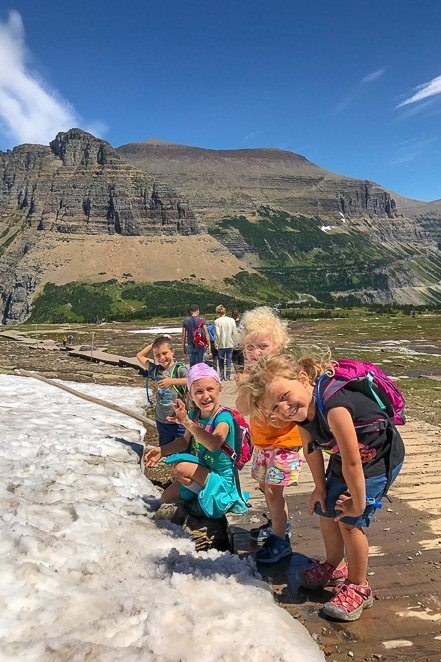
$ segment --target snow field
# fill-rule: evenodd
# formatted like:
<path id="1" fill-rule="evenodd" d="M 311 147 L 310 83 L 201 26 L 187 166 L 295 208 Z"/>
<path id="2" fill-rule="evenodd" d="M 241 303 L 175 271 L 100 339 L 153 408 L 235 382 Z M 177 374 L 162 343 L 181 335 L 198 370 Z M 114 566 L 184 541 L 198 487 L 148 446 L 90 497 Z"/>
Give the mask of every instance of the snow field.
<path id="1" fill-rule="evenodd" d="M 196 553 L 192 542 L 174 525 L 159 527 L 151 518 L 151 504 L 158 495 L 154 487 L 140 472 L 136 455 L 128 444 L 141 444 L 144 429 L 130 418 L 86 402 L 53 387 L 28 378 L 0 375 L 0 413 L 1 427 L 0 456 L 0 656 L 3 661 L 80 660 L 173 662 L 250 661 L 258 662 L 323 660 L 323 656 L 304 628 L 276 605 L 268 588 L 256 577 L 253 563 L 225 552 Z M 76 389 L 130 408 L 141 406 L 145 397 L 144 389 L 72 384 Z"/>

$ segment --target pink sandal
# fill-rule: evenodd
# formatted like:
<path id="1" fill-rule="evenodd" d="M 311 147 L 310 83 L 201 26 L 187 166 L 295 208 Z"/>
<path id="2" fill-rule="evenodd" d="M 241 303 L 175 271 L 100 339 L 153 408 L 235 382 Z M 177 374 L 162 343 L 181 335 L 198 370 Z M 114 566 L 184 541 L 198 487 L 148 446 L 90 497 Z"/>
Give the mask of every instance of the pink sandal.
<path id="1" fill-rule="evenodd" d="M 337 568 L 327 561 L 315 564 L 312 568 L 301 569 L 297 571 L 296 576 L 299 585 L 307 589 L 318 590 L 327 587 L 337 587 L 343 584 L 347 578 L 348 572 L 346 564 L 340 568 Z"/>
<path id="2" fill-rule="evenodd" d="M 323 610 L 326 615 L 341 621 L 354 621 L 360 618 L 363 610 L 372 607 L 374 602 L 372 590 L 368 584 L 364 585 L 357 585 L 346 582 L 338 588 L 335 596 L 328 602 L 324 604 Z"/>

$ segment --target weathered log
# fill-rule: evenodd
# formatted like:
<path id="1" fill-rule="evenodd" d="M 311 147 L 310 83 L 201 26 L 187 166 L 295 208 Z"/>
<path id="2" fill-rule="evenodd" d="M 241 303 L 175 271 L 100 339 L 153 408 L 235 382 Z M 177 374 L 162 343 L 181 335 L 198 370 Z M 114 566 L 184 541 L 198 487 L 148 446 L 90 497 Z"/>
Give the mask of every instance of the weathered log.
<path id="1" fill-rule="evenodd" d="M 75 396 L 118 412 L 128 416 L 146 425 L 156 428 L 155 421 L 136 412 L 120 406 L 86 394 L 71 388 L 58 382 L 42 376 L 35 372 L 20 369 L 15 371 L 17 375 L 34 378 L 50 385 L 61 389 Z M 146 446 L 146 448 L 153 447 L 151 446 Z"/>

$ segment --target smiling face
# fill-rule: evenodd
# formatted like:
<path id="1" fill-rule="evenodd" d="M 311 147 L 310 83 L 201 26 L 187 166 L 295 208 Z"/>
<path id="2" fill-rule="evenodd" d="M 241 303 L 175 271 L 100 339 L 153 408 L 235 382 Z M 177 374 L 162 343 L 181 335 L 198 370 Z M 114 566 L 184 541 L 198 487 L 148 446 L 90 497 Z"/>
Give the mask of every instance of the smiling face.
<path id="1" fill-rule="evenodd" d="M 168 344 L 165 343 L 153 348 L 153 355 L 155 363 L 159 365 L 165 369 L 169 368 L 172 364 L 174 359 L 174 352 Z"/>
<path id="2" fill-rule="evenodd" d="M 219 396 L 221 391 L 221 384 L 211 377 L 206 377 L 195 381 L 191 386 L 190 395 L 196 406 L 201 412 L 201 418 L 209 418 L 218 405 Z"/>
<path id="3" fill-rule="evenodd" d="M 282 377 L 276 377 L 268 386 L 262 403 L 270 422 L 273 415 L 280 419 L 286 421 L 301 422 L 308 418 L 308 414 L 311 410 L 313 400 L 312 399 L 313 388 L 310 384 L 306 373 L 300 372 L 297 379 L 289 379 Z"/>
<path id="4" fill-rule="evenodd" d="M 262 333 L 255 333 L 251 334 L 246 337 L 244 350 L 247 361 L 254 363 L 264 356 L 268 356 L 272 354 L 276 353 L 282 349 L 280 346 L 275 343 L 273 335 L 270 333 L 260 332 Z"/>

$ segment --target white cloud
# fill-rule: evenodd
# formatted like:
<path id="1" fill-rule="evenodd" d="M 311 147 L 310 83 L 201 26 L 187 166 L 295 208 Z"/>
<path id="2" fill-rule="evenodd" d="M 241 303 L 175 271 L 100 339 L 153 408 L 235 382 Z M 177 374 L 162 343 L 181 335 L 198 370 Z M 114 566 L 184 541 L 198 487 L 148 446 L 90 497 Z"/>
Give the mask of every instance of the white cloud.
<path id="1" fill-rule="evenodd" d="M 414 138 L 408 139 L 402 142 L 398 147 L 395 156 L 388 162 L 392 165 L 398 165 L 410 162 L 420 157 L 428 146 L 439 140 L 439 138 L 436 137 L 432 138 L 421 138 L 423 139 Z"/>
<path id="2" fill-rule="evenodd" d="M 380 68 L 368 74 L 358 81 L 349 92 L 337 105 L 334 110 L 335 114 L 339 114 L 349 106 L 361 93 L 364 86 L 365 85 L 374 81 L 380 78 L 385 72 L 385 68 Z"/>
<path id="3" fill-rule="evenodd" d="M 28 53 L 25 43 L 25 34 L 21 15 L 15 11 L 11 11 L 7 19 L 0 24 L 0 131 L 10 139 L 22 143 L 38 143 L 47 144 L 58 132 L 84 124 L 72 105 L 46 86 L 35 73 L 30 70 L 28 64 Z M 103 123 L 95 123 L 94 128 L 99 127 L 105 130 Z"/>
<path id="4" fill-rule="evenodd" d="M 361 79 L 360 83 L 363 84 L 371 82 L 378 79 L 379 78 L 384 74 L 385 70 L 385 68 L 381 68 L 372 72 Z"/>
<path id="5" fill-rule="evenodd" d="M 401 107 L 410 104 L 423 100 L 441 93 L 441 75 L 434 78 L 430 81 L 426 83 L 420 85 L 414 88 L 415 92 L 414 94 L 396 106 Z"/>

